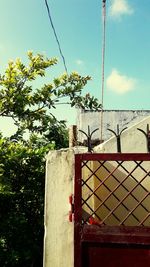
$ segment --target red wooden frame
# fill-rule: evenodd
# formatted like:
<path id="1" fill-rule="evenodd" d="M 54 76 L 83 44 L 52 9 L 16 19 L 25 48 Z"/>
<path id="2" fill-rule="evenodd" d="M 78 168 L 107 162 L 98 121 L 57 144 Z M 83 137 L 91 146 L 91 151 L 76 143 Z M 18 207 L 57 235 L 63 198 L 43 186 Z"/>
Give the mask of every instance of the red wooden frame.
<path id="1" fill-rule="evenodd" d="M 146 255 L 150 254 L 149 250 L 150 248 L 150 227 L 146 227 L 140 226 L 141 227 L 121 226 L 102 226 L 82 224 L 82 162 L 85 161 L 150 161 L 150 154 L 146 153 L 121 153 L 123 154 L 118 153 L 114 154 L 110 153 L 104 154 L 96 154 L 88 153 L 86 154 L 79 154 L 75 155 L 75 179 L 74 196 L 75 194 L 74 203 L 74 266 L 76 267 L 91 266 L 83 259 L 88 248 L 91 244 L 95 244 L 100 247 L 106 246 L 113 247 L 118 244 L 130 248 L 136 247 L 141 248 L 146 248 Z"/>

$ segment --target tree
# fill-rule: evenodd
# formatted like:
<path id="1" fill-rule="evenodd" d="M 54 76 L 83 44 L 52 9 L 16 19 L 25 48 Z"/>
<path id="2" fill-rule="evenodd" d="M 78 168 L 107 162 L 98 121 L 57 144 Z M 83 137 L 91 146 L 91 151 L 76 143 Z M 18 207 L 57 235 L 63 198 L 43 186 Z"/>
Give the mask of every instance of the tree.
<path id="1" fill-rule="evenodd" d="M 50 124 L 56 123 L 56 119 L 51 112 L 51 108 L 56 108 L 57 105 L 64 103 L 64 100 L 73 107 L 74 106 L 81 108 L 99 109 L 100 105 L 98 103 L 96 98 L 90 96 L 90 94 L 87 94 L 83 97 L 81 94 L 83 88 L 91 78 L 89 76 L 83 77 L 76 73 L 71 73 L 70 75 L 64 74 L 58 78 L 54 78 L 52 83 L 44 84 L 41 88 L 33 89 L 32 85 L 34 80 L 41 76 L 45 76 L 47 68 L 54 66 L 58 61 L 54 58 L 52 59 L 44 58 L 44 56 L 40 54 L 34 56 L 32 52 L 28 52 L 29 65 L 25 66 L 19 58 L 15 61 L 10 61 L 4 75 L 0 75 L 0 115 L 3 116 L 12 117 L 18 127 L 19 133 L 27 129 L 31 132 L 42 133 L 42 135 L 46 133 Z"/>
<path id="2" fill-rule="evenodd" d="M 41 267 L 43 255 L 43 240 L 44 188 L 45 184 L 44 180 L 45 172 L 45 155 L 51 149 L 65 147 L 68 145 L 67 133 L 66 126 L 64 121 L 58 121 L 52 113 L 52 108 L 56 108 L 58 104 L 66 102 L 73 106 L 84 108 L 96 109 L 100 108 L 96 98 L 92 97 L 88 94 L 84 97 L 82 95 L 82 90 L 91 77 L 82 77 L 76 73 L 66 74 L 54 79 L 52 83 L 45 84 L 36 90 L 33 85 L 34 80 L 41 76 L 45 76 L 48 68 L 53 66 L 57 63 L 57 59 L 48 59 L 39 54 L 35 55 L 29 51 L 28 56 L 29 62 L 27 66 L 22 63 L 20 59 L 9 62 L 8 66 L 4 74 L 0 76 L 0 115 L 13 118 L 14 122 L 17 127 L 16 133 L 9 138 L 0 136 L 0 265 L 4 267 L 36 267 Z M 28 130 L 29 134 L 29 139 L 25 141 L 23 133 Z"/>

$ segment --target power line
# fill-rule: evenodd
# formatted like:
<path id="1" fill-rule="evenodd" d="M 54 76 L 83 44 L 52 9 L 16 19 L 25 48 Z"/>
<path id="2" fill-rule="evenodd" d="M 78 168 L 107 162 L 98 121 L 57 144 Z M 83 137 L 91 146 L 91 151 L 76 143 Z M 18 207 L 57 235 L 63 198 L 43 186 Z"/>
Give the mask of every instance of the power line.
<path id="1" fill-rule="evenodd" d="M 62 58 L 65 70 L 68 75 L 68 72 L 66 64 L 65 58 L 62 52 L 61 46 L 56 32 L 55 27 L 53 23 L 53 22 L 49 6 L 47 0 L 45 0 L 45 4 L 47 9 L 48 15 L 50 22 L 51 26 L 53 30 L 56 41 L 57 42 L 59 51 Z"/>

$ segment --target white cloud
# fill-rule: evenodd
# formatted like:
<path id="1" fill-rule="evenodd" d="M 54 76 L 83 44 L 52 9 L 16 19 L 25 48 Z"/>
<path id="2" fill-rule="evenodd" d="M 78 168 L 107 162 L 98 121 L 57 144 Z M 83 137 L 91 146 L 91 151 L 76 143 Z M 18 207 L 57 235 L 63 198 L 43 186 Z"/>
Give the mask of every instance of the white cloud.
<path id="1" fill-rule="evenodd" d="M 136 81 L 136 79 L 129 77 L 125 75 L 120 74 L 116 69 L 113 69 L 111 73 L 108 77 L 106 81 L 107 88 L 112 91 L 119 94 L 124 94 L 134 89 L 135 89 Z"/>
<path id="2" fill-rule="evenodd" d="M 83 65 L 85 63 L 80 59 L 78 59 L 74 62 L 78 65 Z"/>
<path id="3" fill-rule="evenodd" d="M 119 18 L 123 15 L 129 15 L 133 14 L 134 11 L 132 7 L 129 5 L 127 0 L 112 0 L 112 3 L 110 7 L 110 16 L 114 18 Z"/>

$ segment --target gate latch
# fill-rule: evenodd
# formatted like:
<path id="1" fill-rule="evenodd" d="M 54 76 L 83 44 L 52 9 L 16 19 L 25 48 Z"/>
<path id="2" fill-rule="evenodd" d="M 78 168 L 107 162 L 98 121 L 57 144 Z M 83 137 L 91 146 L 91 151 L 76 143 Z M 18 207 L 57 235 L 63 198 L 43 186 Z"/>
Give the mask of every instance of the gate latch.
<path id="1" fill-rule="evenodd" d="M 70 211 L 69 212 L 69 222 L 73 222 L 74 220 L 74 196 L 72 193 L 69 197 L 69 203 L 71 207 Z"/>

